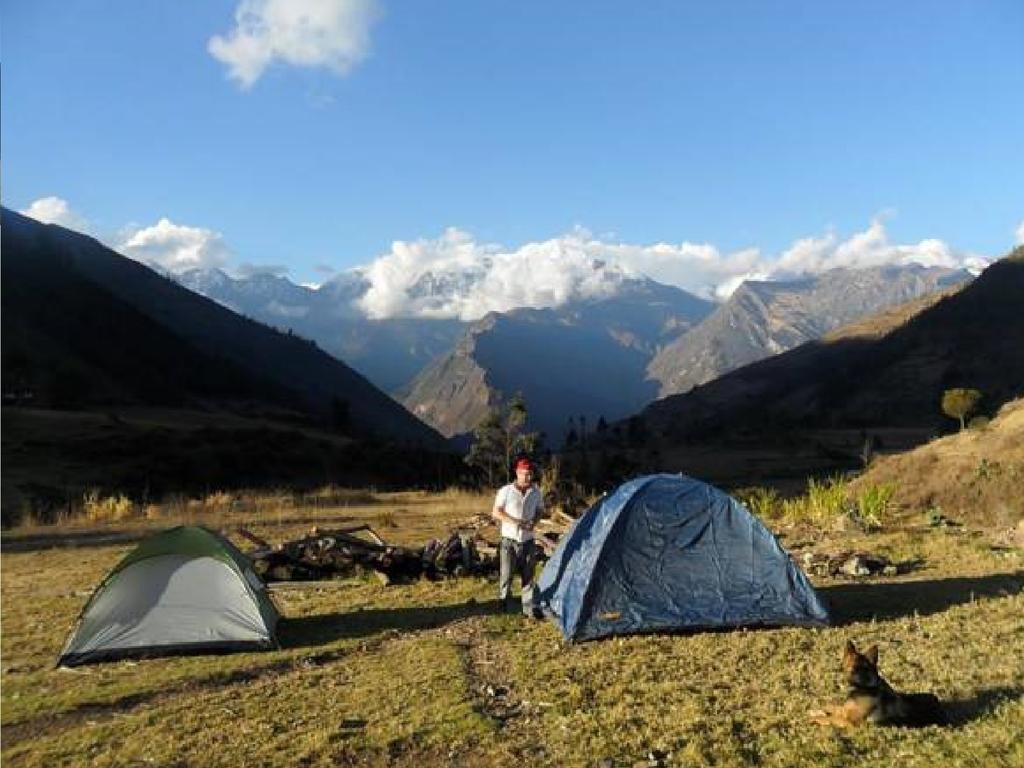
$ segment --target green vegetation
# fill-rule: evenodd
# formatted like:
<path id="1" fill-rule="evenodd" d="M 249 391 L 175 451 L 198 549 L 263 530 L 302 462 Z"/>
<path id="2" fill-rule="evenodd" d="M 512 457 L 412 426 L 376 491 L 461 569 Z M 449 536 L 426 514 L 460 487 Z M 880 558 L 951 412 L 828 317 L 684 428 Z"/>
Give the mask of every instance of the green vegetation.
<path id="1" fill-rule="evenodd" d="M 833 476 L 822 480 L 809 478 L 805 494 L 791 498 L 782 498 L 775 489 L 756 486 L 739 489 L 733 494 L 758 517 L 765 520 L 827 528 L 844 519 L 849 520 L 862 528 L 869 530 L 881 528 L 890 522 L 897 485 L 892 483 L 866 485 L 855 491 L 847 480 L 840 476 Z"/>
<path id="2" fill-rule="evenodd" d="M 759 486 L 753 486 L 735 490 L 733 494 L 736 498 L 746 505 L 753 514 L 759 518 L 769 520 L 777 518 L 781 509 L 781 499 L 777 490 Z"/>
<path id="3" fill-rule="evenodd" d="M 888 517 L 892 501 L 896 491 L 896 485 L 892 483 L 868 486 L 857 498 L 857 509 L 860 520 L 874 528 L 881 528 Z"/>
<path id="4" fill-rule="evenodd" d="M 909 578 L 815 582 L 834 613 L 835 627 L 640 636 L 567 646 L 553 625 L 495 612 L 495 583 L 472 578 L 384 587 L 371 578 L 279 587 L 272 592 L 284 615 L 280 650 L 264 653 L 170 658 L 108 664 L 62 671 L 52 666 L 71 625 L 92 589 L 132 544 L 75 547 L 89 536 L 125 530 L 119 526 L 68 527 L 5 533 L 3 554 L 2 723 L 4 766 L 240 766 L 430 765 L 629 766 L 650 762 L 667 766 L 794 766 L 900 765 L 914 768 L 938 765 L 1011 766 L 1024 762 L 1024 632 L 1024 565 L 1021 550 L 1002 551 L 956 529 L 886 529 L 877 533 L 818 531 L 810 544 L 787 541 L 797 555 L 802 547 L 863 549 L 926 563 Z M 187 513 L 204 522 L 247 523 L 256 534 L 276 541 L 308 529 L 394 517 L 388 540 L 420 543 L 487 507 L 488 497 L 456 491 L 440 494 L 362 492 L 369 502 L 347 504 L 339 488 L 325 494 L 339 502 L 331 508 L 297 494 L 209 494 L 195 504 L 158 509 L 162 526 Z M 899 690 L 936 692 L 954 720 L 951 727 L 916 730 L 867 728 L 845 734 L 807 724 L 806 712 L 841 698 L 840 656 L 845 639 L 881 645 L 881 670 Z M 816 483 L 816 504 L 829 505 L 835 482 Z"/>
<path id="5" fill-rule="evenodd" d="M 518 391 L 508 402 L 497 408 L 492 408 L 473 431 L 473 441 L 465 460 L 468 465 L 481 471 L 486 479 L 487 488 L 506 482 L 510 475 L 513 457 L 520 453 L 532 454 L 538 449 L 540 440 L 539 432 L 525 432 L 528 416 L 526 401 Z"/>
<path id="6" fill-rule="evenodd" d="M 96 489 L 88 491 L 82 502 L 84 516 L 91 522 L 110 521 L 119 522 L 135 516 L 136 508 L 130 499 L 122 494 L 102 497 Z"/>
<path id="7" fill-rule="evenodd" d="M 948 416 L 959 420 L 961 430 L 965 429 L 965 418 L 975 410 L 982 396 L 980 390 L 968 388 L 954 388 L 946 390 L 943 394 L 941 406 L 944 414 Z"/>

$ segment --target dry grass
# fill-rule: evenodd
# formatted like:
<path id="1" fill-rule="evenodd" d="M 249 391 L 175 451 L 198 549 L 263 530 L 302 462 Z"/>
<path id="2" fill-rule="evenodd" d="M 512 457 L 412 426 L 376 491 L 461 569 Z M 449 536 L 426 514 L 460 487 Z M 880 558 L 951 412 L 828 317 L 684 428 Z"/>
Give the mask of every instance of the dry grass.
<path id="1" fill-rule="evenodd" d="M 824 630 L 786 629 L 625 638 L 573 646 L 564 643 L 552 625 L 494 613 L 494 584 L 477 578 L 389 587 L 358 579 L 274 589 L 284 616 L 281 651 L 124 662 L 58 672 L 52 666 L 68 630 L 94 585 L 131 545 L 94 546 L 99 535 L 126 530 L 112 524 L 95 530 L 21 531 L 3 540 L 2 717 L 4 766 L 111 766 L 558 765 L 632 765 L 653 755 L 665 765 L 960 765 L 1011 766 L 1024 763 L 1024 595 L 1024 561 L 1019 550 L 992 549 L 985 536 L 962 529 L 906 529 L 842 535 L 794 524 L 781 531 L 790 549 L 854 547 L 924 561 L 925 568 L 899 580 L 818 584 L 839 625 Z M 882 644 L 882 669 L 899 689 L 932 690 L 950 705 L 954 726 L 919 730 L 871 729 L 845 734 L 807 725 L 804 713 L 839 697 L 839 653 L 847 638 Z M 328 510 L 299 503 L 261 520 L 234 509 L 219 514 L 206 507 L 193 513 L 243 520 L 263 536 L 292 535 L 311 524 L 331 525 L 392 516 L 391 540 L 419 544 L 489 504 L 489 494 L 373 494 L 373 502 Z"/>
<path id="2" fill-rule="evenodd" d="M 997 527 L 1013 526 L 1024 517 L 1024 418 L 1024 399 L 1007 403 L 988 425 L 936 440 L 910 452 L 882 458 L 873 463 L 867 472 L 850 485 L 855 492 L 872 485 L 891 484 L 896 488 L 892 502 L 905 512 L 915 515 L 923 511 L 939 512 L 960 522 Z"/>

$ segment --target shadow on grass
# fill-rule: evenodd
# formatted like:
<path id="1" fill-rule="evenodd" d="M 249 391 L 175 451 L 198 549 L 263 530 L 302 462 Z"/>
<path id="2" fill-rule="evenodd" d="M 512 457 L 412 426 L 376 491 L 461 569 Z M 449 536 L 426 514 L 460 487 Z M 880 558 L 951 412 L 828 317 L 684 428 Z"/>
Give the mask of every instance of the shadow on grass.
<path id="1" fill-rule="evenodd" d="M 1024 687 L 998 687 L 991 689 L 980 691 L 977 695 L 969 699 L 947 701 L 942 703 L 951 727 L 961 727 L 990 713 L 1004 703 L 1014 701 L 1024 697 Z"/>
<path id="2" fill-rule="evenodd" d="M 54 549 L 79 549 L 105 547 L 136 542 L 157 532 L 157 528 L 149 531 L 141 530 L 74 531 L 20 535 L 4 534 L 0 540 L 0 549 L 4 552 L 30 552 Z"/>
<path id="3" fill-rule="evenodd" d="M 829 605 L 833 627 L 875 619 L 889 619 L 915 615 L 928 615 L 938 613 L 957 605 L 971 602 L 977 599 L 1010 595 L 1024 590 L 1024 570 L 1012 573 L 921 581 L 882 583 L 859 583 L 832 585 L 818 588 L 818 593 Z"/>
<path id="4" fill-rule="evenodd" d="M 464 603 L 435 606 L 404 607 L 391 609 L 374 609 L 296 618 L 283 618 L 278 626 L 278 638 L 282 648 L 299 648 L 325 645 L 340 639 L 364 638 L 388 631 L 412 631 L 436 628 L 456 621 L 475 616 L 492 615 L 500 612 L 501 605 L 499 600 L 479 601 L 470 600 Z"/>

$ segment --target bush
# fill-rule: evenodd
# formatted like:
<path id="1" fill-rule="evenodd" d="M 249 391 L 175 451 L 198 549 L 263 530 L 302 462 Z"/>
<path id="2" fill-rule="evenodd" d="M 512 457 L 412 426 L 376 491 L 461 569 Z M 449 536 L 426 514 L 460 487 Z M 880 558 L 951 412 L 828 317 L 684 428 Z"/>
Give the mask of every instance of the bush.
<path id="1" fill-rule="evenodd" d="M 772 488 L 754 486 L 737 489 L 733 495 L 751 511 L 758 518 L 772 519 L 782 515 L 782 506 L 778 492 Z"/>
<path id="2" fill-rule="evenodd" d="M 209 509 L 214 510 L 223 510 L 228 509 L 232 506 L 234 499 L 232 494 L 222 491 L 218 491 L 207 495 L 203 501 L 203 505 Z"/>
<path id="3" fill-rule="evenodd" d="M 970 430 L 983 430 L 988 428 L 990 424 L 990 419 L 985 416 L 975 416 L 968 421 L 967 428 Z"/>
<path id="4" fill-rule="evenodd" d="M 821 523 L 827 523 L 845 514 L 848 506 L 848 484 L 842 477 L 834 476 L 822 481 L 818 481 L 812 477 L 808 482 L 807 501 L 809 516 L 812 522 Z"/>
<path id="5" fill-rule="evenodd" d="M 776 506 L 782 519 L 790 523 L 807 523 L 820 526 L 829 524 L 848 514 L 851 508 L 847 481 L 840 476 L 834 476 L 822 481 L 812 478 L 808 481 L 807 492 L 802 496 L 784 500 Z"/>
<path id="6" fill-rule="evenodd" d="M 887 520 L 892 499 L 896 491 L 896 486 L 893 482 L 884 484 L 868 486 L 857 498 L 857 514 L 860 522 L 868 528 L 880 528 Z"/>
<path id="7" fill-rule="evenodd" d="M 83 499 L 83 509 L 87 519 L 94 522 L 109 521 L 122 521 L 128 519 L 134 515 L 135 510 L 133 502 L 127 497 L 122 494 L 114 496 L 101 497 L 98 491 L 90 490 Z"/>

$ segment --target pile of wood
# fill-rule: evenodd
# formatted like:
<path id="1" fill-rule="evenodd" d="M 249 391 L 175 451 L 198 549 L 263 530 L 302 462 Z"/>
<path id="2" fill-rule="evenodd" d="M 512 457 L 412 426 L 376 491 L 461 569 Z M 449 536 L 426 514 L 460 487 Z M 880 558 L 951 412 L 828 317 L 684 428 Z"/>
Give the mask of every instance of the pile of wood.
<path id="1" fill-rule="evenodd" d="M 267 581 L 300 581 L 339 578 L 372 571 L 383 583 L 406 582 L 423 578 L 436 579 L 473 575 L 488 575 L 497 571 L 499 531 L 489 513 L 480 513 L 456 528 L 445 539 L 432 539 L 420 548 L 390 545 L 368 525 L 329 530 L 312 529 L 308 535 L 274 546 L 244 528 L 237 529 L 237 533 L 257 547 L 248 553 L 257 574 Z M 577 520 L 556 506 L 534 527 L 540 560 L 551 556 L 562 536 Z"/>
<path id="2" fill-rule="evenodd" d="M 436 579 L 466 575 L 484 575 L 497 570 L 497 560 L 491 553 L 478 551 L 474 536 L 454 531 L 444 540 L 433 539 L 424 546 L 417 548 L 389 545 L 368 525 L 332 530 L 312 529 L 307 536 L 274 546 L 243 528 L 237 532 L 258 547 L 248 553 L 255 571 L 266 581 L 297 581 L 339 578 L 372 571 L 383 583 L 406 582 L 423 578 Z"/>
<path id="3" fill-rule="evenodd" d="M 575 524 L 575 518 L 556 507 L 546 512 L 546 516 L 537 523 L 534 530 L 536 544 L 538 548 L 538 555 L 541 560 L 551 556 L 565 532 Z M 471 531 L 479 551 L 490 556 L 496 556 L 500 534 L 495 522 L 489 513 L 480 513 L 459 527 L 459 531 Z"/>
<path id="4" fill-rule="evenodd" d="M 859 551 L 844 551 L 836 553 L 805 552 L 801 559 L 804 570 L 815 575 L 834 578 L 858 578 L 877 575 L 894 576 L 914 570 L 922 564 L 918 559 L 900 562 L 893 562 L 883 555 Z"/>
<path id="5" fill-rule="evenodd" d="M 548 512 L 548 516 L 539 521 L 535 527 L 535 540 L 540 553 L 546 558 L 551 556 L 556 548 L 562 536 L 577 522 L 575 518 L 556 507 Z"/>

